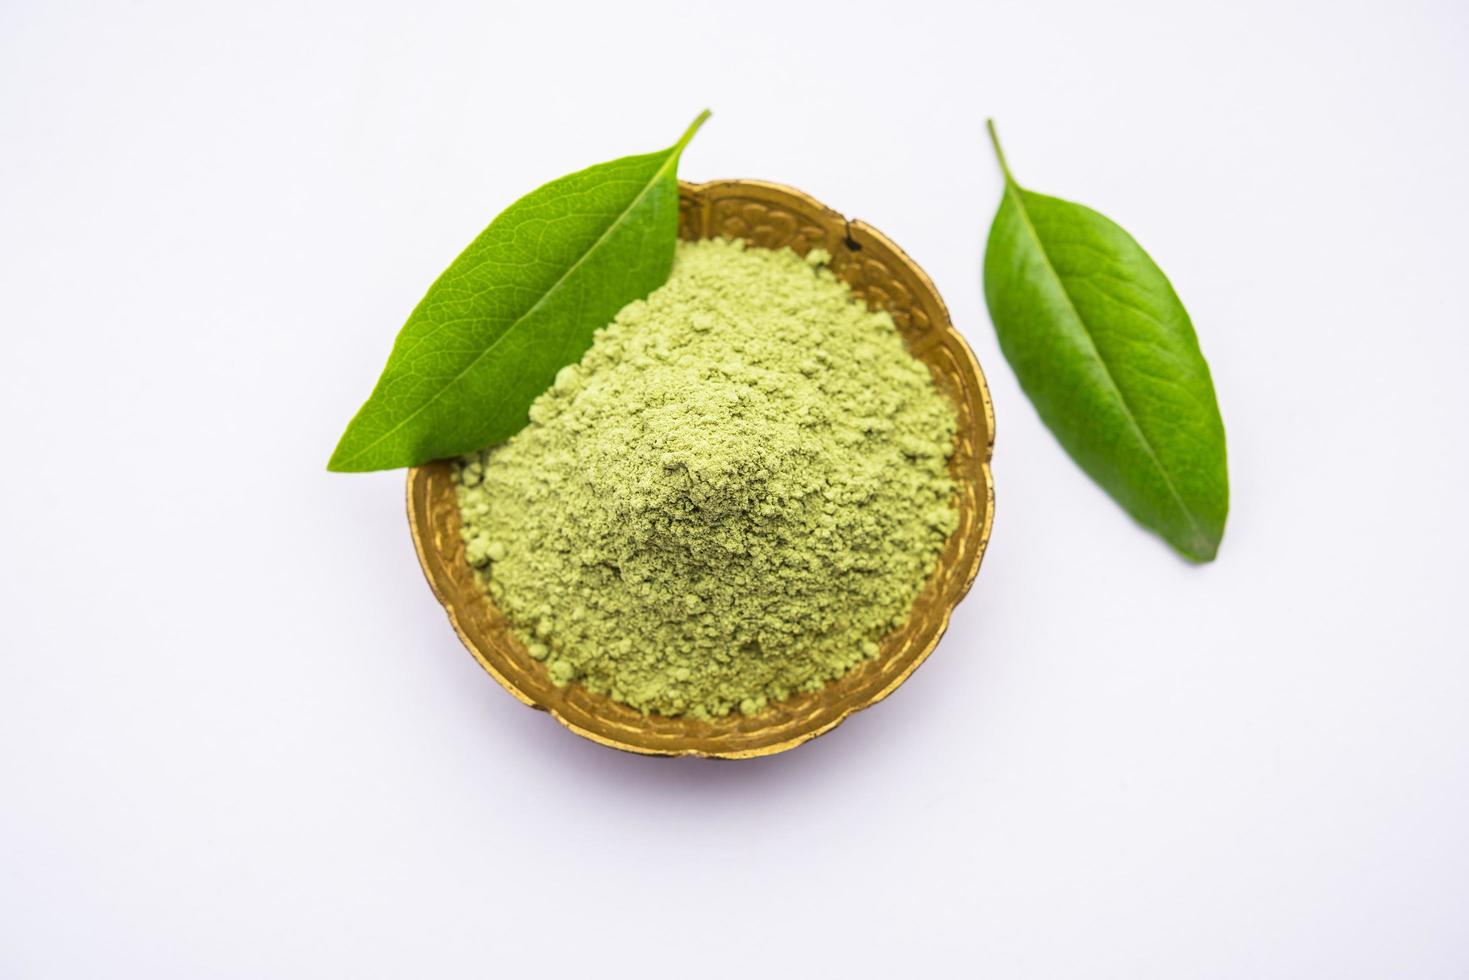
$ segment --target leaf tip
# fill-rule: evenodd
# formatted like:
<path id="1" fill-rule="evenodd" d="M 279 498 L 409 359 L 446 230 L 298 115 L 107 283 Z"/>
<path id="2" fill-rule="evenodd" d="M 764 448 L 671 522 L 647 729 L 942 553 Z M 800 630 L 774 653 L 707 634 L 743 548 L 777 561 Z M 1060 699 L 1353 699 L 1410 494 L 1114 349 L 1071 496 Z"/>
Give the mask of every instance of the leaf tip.
<path id="1" fill-rule="evenodd" d="M 1184 542 L 1172 542 L 1176 551 L 1192 564 L 1201 565 L 1210 563 L 1215 560 L 1221 543 L 1222 535 L 1214 536 L 1200 534 L 1190 538 Z"/>
<path id="2" fill-rule="evenodd" d="M 357 452 L 348 445 L 353 433 L 353 426 L 349 425 L 333 451 L 326 465 L 326 471 L 338 473 L 361 472 L 361 467 L 354 465 Z"/>

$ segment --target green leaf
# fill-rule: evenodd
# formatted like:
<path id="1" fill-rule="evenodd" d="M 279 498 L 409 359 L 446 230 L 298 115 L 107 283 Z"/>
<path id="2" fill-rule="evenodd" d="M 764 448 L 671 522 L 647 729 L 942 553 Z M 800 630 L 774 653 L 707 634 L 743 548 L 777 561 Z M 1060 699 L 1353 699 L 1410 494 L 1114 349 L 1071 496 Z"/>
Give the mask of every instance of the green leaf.
<path id="1" fill-rule="evenodd" d="M 1211 377 L 1189 317 L 1165 275 L 1126 231 L 1094 210 L 1020 188 L 1011 175 L 991 122 L 988 128 L 1005 177 L 1005 191 L 990 231 L 984 263 L 985 296 L 1002 350 L 1040 416 L 1072 458 L 1140 523 L 1157 532 L 1185 557 L 1200 562 L 1215 558 L 1229 510 L 1225 436 Z"/>
<path id="2" fill-rule="evenodd" d="M 560 368 L 581 358 L 597 329 L 608 324 L 619 309 L 663 284 L 670 270 L 676 241 L 678 214 L 677 164 L 682 151 L 707 116 L 706 110 L 669 149 L 600 164 L 548 183 L 509 206 L 439 277 L 402 327 L 376 388 L 348 426 L 327 466 L 333 471 L 365 471 L 402 467 L 474 451 L 505 439 L 524 426 L 531 401 L 549 387 Z"/>

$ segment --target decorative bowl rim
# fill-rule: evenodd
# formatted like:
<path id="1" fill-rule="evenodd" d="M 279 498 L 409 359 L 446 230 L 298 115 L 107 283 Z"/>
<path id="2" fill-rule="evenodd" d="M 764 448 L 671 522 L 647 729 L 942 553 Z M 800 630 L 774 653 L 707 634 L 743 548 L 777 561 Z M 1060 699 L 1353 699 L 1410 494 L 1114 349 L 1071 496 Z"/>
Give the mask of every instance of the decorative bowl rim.
<path id="1" fill-rule="evenodd" d="M 506 627 L 497 643 L 473 622 L 471 603 L 478 601 L 495 616 L 500 616 L 487 594 L 466 595 L 460 586 L 466 564 L 456 535 L 447 555 L 430 519 L 436 493 L 452 493 L 449 461 L 442 460 L 409 469 L 407 481 L 407 512 L 415 551 L 435 597 L 444 608 L 456 634 L 483 669 L 521 703 L 548 712 L 566 728 L 598 744 L 638 754 L 733 759 L 764 757 L 786 751 L 834 729 L 853 714 L 885 699 L 928 659 L 948 628 L 953 612 L 974 583 L 992 532 L 995 496 L 991 465 L 995 427 L 993 405 L 984 374 L 972 350 L 953 325 L 944 302 L 928 275 L 888 238 L 864 222 L 846 218 L 799 189 L 761 180 L 714 180 L 701 183 L 679 182 L 681 212 L 690 206 L 705 208 L 701 237 L 709 237 L 708 212 L 720 194 L 751 194 L 787 205 L 832 238 L 840 225 L 840 238 L 834 243 L 857 253 L 870 244 L 889 257 L 928 300 L 934 341 L 923 349 L 947 345 L 964 386 L 963 393 L 953 393 L 962 421 L 966 409 L 984 429 L 982 446 L 973 455 L 979 482 L 975 499 L 983 511 L 972 524 L 973 547 L 964 566 L 939 567 L 925 584 L 923 596 L 946 572 L 953 581 L 927 625 L 932 634 L 882 686 L 824 716 L 813 710 L 811 725 L 796 724 L 788 735 L 775 741 L 711 745 L 697 727 L 750 725 L 750 720 L 659 718 L 659 726 L 683 726 L 690 734 L 656 742 L 635 742 L 596 710 L 586 711 L 587 719 L 579 721 L 556 696 L 547 696 L 544 683 L 532 683 L 532 672 L 545 666 L 529 658 Z M 633 711 L 603 696 L 582 690 L 589 703 L 606 702 L 605 714 Z M 908 631 L 908 624 L 885 637 L 883 651 L 869 663 L 882 664 L 904 650 L 887 651 L 887 640 Z M 817 692 L 788 699 L 811 697 L 817 706 L 821 695 L 867 665 L 860 665 Z M 747 733 L 755 736 L 761 729 L 758 714 Z M 457 557 L 464 569 L 450 569 Z M 943 554 L 950 554 L 952 537 Z"/>

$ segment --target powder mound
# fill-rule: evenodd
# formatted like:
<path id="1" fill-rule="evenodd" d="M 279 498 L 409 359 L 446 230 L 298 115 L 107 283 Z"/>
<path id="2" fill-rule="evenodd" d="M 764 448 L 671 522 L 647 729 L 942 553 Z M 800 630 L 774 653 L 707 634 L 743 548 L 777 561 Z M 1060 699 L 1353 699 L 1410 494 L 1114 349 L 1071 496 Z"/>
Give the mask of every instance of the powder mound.
<path id="1" fill-rule="evenodd" d="M 739 241 L 680 243 L 669 281 L 645 300 L 629 304 L 531 408 L 529 425 L 507 442 L 461 461 L 457 469 L 467 557 L 534 657 L 545 660 L 557 684 L 577 682 L 645 712 L 704 717 L 757 712 L 796 691 L 813 690 L 876 653 L 879 638 L 902 622 L 957 520 L 947 463 L 957 426 L 952 406 L 936 389 L 926 367 L 907 353 L 889 315 L 870 311 L 822 265 L 828 256 L 747 248 Z"/>

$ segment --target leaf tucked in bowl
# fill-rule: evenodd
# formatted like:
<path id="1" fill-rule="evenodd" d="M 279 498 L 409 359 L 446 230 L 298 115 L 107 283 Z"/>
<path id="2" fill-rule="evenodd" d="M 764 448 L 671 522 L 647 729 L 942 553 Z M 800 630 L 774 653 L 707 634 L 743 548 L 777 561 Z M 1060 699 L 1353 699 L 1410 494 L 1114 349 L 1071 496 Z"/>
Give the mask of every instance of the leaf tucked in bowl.
<path id="1" fill-rule="evenodd" d="M 706 110 L 669 149 L 600 164 L 548 183 L 509 206 L 439 277 L 402 327 L 376 388 L 348 426 L 327 466 L 334 471 L 365 471 L 403 467 L 477 450 L 507 438 L 524 426 L 531 402 L 552 383 L 558 369 L 581 358 L 596 331 L 627 303 L 643 297 L 665 281 L 671 267 L 678 225 L 677 165 L 681 152 L 708 115 Z"/>

